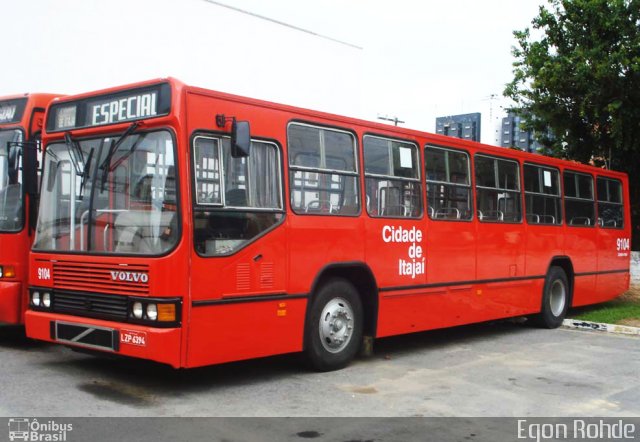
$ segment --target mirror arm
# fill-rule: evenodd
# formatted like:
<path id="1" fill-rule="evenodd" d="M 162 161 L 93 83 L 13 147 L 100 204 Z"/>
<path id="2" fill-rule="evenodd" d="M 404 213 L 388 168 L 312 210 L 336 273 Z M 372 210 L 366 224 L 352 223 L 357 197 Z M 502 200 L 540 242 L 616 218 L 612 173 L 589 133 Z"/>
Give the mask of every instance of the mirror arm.
<path id="1" fill-rule="evenodd" d="M 235 117 L 228 117 L 227 118 L 225 114 L 216 114 L 215 120 L 216 122 L 217 127 L 222 128 L 224 128 L 229 121 L 233 122 L 237 121 Z"/>

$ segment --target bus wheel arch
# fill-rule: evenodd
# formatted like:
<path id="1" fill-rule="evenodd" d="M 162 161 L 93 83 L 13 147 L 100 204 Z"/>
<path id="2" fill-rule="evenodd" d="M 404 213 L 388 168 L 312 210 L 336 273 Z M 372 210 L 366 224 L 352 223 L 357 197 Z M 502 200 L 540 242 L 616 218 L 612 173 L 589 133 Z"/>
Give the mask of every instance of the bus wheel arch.
<path id="1" fill-rule="evenodd" d="M 561 325 L 572 302 L 573 270 L 570 261 L 560 259 L 558 260 L 553 260 L 546 274 L 543 288 L 540 312 L 532 318 L 534 324 L 542 328 L 556 328 Z"/>
<path id="2" fill-rule="evenodd" d="M 573 306 L 573 298 L 575 282 L 575 275 L 572 260 L 567 256 L 556 256 L 552 258 L 547 270 L 547 276 L 553 267 L 560 267 L 564 272 L 567 278 L 569 286 L 568 288 L 569 292 L 568 294 L 569 298 L 569 307 Z"/>
<path id="3" fill-rule="evenodd" d="M 377 296 L 378 292 L 376 282 L 370 269 L 364 263 L 339 263 L 327 266 L 317 275 L 313 283 L 308 303 L 304 331 L 304 350 L 312 366 L 317 370 L 326 371 L 342 368 L 356 355 L 362 344 L 363 336 L 375 336 L 377 319 L 378 303 Z M 327 313 L 335 318 L 340 325 L 343 321 L 346 326 L 354 327 L 352 339 L 348 349 L 341 349 L 339 344 L 332 342 L 328 335 L 323 335 L 326 331 L 328 326 L 320 316 Z M 345 350 L 345 357 L 328 354 L 331 350 Z M 326 339 L 325 345 L 318 340 L 318 335 Z M 336 335 L 340 335 L 340 331 L 336 331 Z M 346 305 L 341 304 L 346 301 Z"/>

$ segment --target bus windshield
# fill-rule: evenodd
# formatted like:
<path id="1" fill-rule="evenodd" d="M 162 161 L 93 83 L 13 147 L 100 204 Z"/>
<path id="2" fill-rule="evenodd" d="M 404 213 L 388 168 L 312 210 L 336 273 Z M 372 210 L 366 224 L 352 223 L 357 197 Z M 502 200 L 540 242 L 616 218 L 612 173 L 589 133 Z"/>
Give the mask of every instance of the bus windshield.
<path id="1" fill-rule="evenodd" d="M 13 232 L 21 230 L 23 225 L 22 194 L 22 180 L 20 146 L 16 145 L 10 145 L 10 143 L 21 143 L 23 138 L 22 131 L 16 129 L 0 131 L 0 232 Z"/>
<path id="2" fill-rule="evenodd" d="M 173 138 L 167 130 L 130 134 L 126 133 L 122 136 L 75 140 L 68 136 L 63 141 L 50 144 L 46 149 L 40 208 L 34 249 L 48 251 L 88 252 L 104 254 L 124 254 L 155 255 L 162 254 L 172 249 L 178 240 L 175 159 Z"/>

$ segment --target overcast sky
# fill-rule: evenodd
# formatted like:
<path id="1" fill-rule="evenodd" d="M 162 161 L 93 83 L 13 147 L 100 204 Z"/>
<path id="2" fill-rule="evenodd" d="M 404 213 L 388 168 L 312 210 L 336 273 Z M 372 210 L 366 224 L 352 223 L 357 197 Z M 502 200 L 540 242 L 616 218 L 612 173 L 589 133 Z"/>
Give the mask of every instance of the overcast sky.
<path id="1" fill-rule="evenodd" d="M 328 0 L 322 1 L 264 0 L 22 0 L 3 3 L 3 28 L 6 42 L 2 52 L 4 70 L 0 84 L 0 95 L 32 91 L 75 93 L 157 77 L 174 76 L 189 84 L 373 120 L 379 115 L 397 116 L 410 128 L 435 131 L 435 116 L 483 111 L 483 141 L 490 142 L 489 112 L 496 122 L 501 115 L 502 100 L 489 100 L 492 94 L 500 95 L 512 75 L 511 47 L 515 42 L 511 31 L 529 26 L 543 0 L 464 0 L 430 1 Z M 219 2 L 320 35 L 309 33 L 220 6 Z"/>

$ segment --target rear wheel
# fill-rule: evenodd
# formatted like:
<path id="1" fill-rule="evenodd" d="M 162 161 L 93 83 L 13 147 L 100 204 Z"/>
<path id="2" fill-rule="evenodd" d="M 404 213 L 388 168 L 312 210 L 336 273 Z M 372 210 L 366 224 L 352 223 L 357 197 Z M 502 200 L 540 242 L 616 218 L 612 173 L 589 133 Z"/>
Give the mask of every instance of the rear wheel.
<path id="1" fill-rule="evenodd" d="M 362 338 L 363 319 L 362 306 L 357 290 L 346 279 L 335 278 L 326 282 L 319 290 L 312 303 L 306 323 L 305 330 L 305 352 L 310 365 L 315 369 L 321 371 L 328 371 L 343 368 L 353 359 L 359 348 Z"/>
<path id="2" fill-rule="evenodd" d="M 545 280 L 543 292 L 541 312 L 532 319 L 536 325 L 543 328 L 557 328 L 562 324 L 570 303 L 570 290 L 567 276 L 562 268 L 555 266 L 550 268 Z"/>

